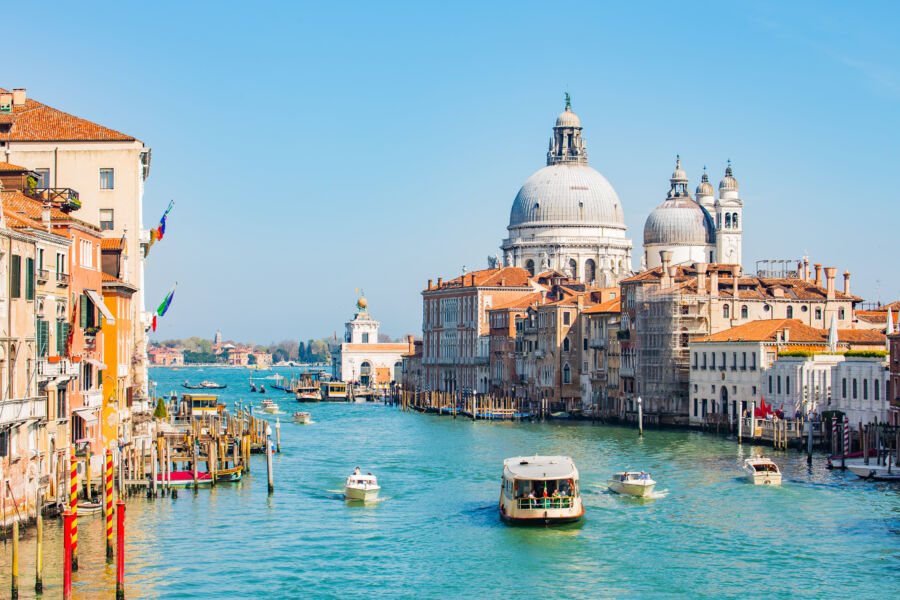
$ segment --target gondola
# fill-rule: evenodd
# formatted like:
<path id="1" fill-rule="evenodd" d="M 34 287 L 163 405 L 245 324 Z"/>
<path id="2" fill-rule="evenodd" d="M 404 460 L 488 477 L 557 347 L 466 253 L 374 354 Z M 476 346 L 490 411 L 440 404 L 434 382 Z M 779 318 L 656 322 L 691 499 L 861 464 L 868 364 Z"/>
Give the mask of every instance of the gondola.
<path id="1" fill-rule="evenodd" d="M 202 382 L 197 385 L 191 385 L 186 382 L 182 384 L 184 388 L 188 389 L 197 390 L 202 390 L 223 389 L 227 388 L 227 385 L 222 385 L 207 381 Z"/>

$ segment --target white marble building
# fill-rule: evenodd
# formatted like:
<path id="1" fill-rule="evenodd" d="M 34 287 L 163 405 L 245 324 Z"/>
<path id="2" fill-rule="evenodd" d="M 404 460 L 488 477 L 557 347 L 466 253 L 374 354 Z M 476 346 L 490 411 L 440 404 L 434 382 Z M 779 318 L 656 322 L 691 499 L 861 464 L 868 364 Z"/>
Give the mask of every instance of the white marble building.
<path id="1" fill-rule="evenodd" d="M 696 190 L 696 201 L 692 198 L 688 189 L 688 178 L 681 166 L 680 157 L 676 157 L 676 168 L 670 179 L 670 189 L 665 200 L 652 211 L 645 223 L 644 234 L 644 254 L 642 260 L 642 270 L 655 268 L 661 264 L 660 251 L 672 251 L 671 265 L 686 265 L 698 263 L 742 264 L 742 209 L 743 203 L 738 194 L 738 184 L 733 175 L 730 160 L 719 186 L 719 197 L 715 199 L 713 188 L 705 171 Z"/>
<path id="2" fill-rule="evenodd" d="M 501 243 L 502 256 L 490 259 L 491 266 L 519 266 L 534 274 L 554 269 L 585 282 L 604 287 L 614 287 L 619 280 L 631 274 L 631 240 L 627 238 L 621 201 L 606 178 L 588 165 L 588 157 L 580 119 L 572 110 L 567 93 L 565 110 L 557 118 L 547 155 L 547 166 L 534 173 L 522 186 L 512 206 L 508 230 L 510 236 Z"/>
<path id="3" fill-rule="evenodd" d="M 400 382 L 402 373 L 402 355 L 414 352 L 413 337 L 408 335 L 407 343 L 380 343 L 378 340 L 380 324 L 369 315 L 366 298 L 358 298 L 356 316 L 345 324 L 345 337 L 339 352 L 334 354 L 332 361 L 333 375 L 345 382 L 358 383 L 363 386 L 384 386 L 393 382 Z"/>

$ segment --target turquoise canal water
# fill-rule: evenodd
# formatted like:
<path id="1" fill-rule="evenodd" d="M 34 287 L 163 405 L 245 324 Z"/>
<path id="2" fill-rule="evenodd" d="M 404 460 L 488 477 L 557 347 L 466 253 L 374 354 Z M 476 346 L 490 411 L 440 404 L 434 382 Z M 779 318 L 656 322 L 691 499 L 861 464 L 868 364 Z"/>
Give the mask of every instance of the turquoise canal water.
<path id="1" fill-rule="evenodd" d="M 809 469 L 802 455 L 763 449 L 781 464 L 786 478 L 782 488 L 753 487 L 739 480 L 742 459 L 756 448 L 700 433 L 649 430 L 641 440 L 633 429 L 576 423 L 518 424 L 490 423 L 402 412 L 384 405 L 309 404 L 315 423 L 303 427 L 281 417 L 281 454 L 275 457 L 275 495 L 267 496 L 264 456 L 252 456 L 252 474 L 241 483 L 179 493 L 178 499 L 129 499 L 127 510 L 127 598 L 346 598 L 354 596 L 385 598 L 821 598 L 850 593 L 857 599 L 900 597 L 900 488 L 858 481 L 853 475 L 827 471 L 820 456 Z M 579 468 L 587 515 L 582 523 L 556 528 L 507 527 L 498 520 L 497 506 L 502 460 L 508 456 L 534 453 L 571 455 Z M 79 521 L 80 569 L 75 576 L 75 598 L 111 598 L 115 570 L 104 563 L 102 520 L 89 516 Z M 155 370 L 159 393 L 178 390 L 183 379 L 212 379 L 230 385 L 221 395 L 230 406 L 239 396 L 258 405 L 263 396 L 247 393 L 248 370 Z M 645 502 L 607 493 L 607 474 L 625 468 L 650 470 L 662 497 Z M 350 505 L 341 498 L 342 479 L 357 465 L 380 477 L 382 502 L 372 505 Z M 45 535 L 45 597 L 60 597 L 61 549 L 59 525 L 51 521 Z M 34 532 L 28 531 L 22 542 L 21 597 L 33 597 Z M 10 544 L 0 546 L 0 598 L 9 590 Z M 299 407 L 288 396 L 269 390 L 286 414 Z"/>

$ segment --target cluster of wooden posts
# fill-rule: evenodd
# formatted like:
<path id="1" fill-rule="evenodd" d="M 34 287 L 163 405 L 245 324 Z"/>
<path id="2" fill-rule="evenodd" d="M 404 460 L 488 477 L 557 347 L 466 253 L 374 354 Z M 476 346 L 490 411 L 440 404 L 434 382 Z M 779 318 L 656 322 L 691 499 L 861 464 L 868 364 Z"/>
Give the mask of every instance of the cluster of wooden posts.
<path id="1" fill-rule="evenodd" d="M 884 423 L 871 423 L 864 426 L 859 422 L 860 440 L 860 449 L 866 465 L 873 464 L 890 468 L 895 467 L 900 468 L 900 427 L 888 425 Z"/>
<path id="2" fill-rule="evenodd" d="M 450 392 L 403 390 L 399 392 L 399 405 L 401 410 L 406 411 L 414 410 L 420 412 L 425 412 L 469 418 L 476 420 L 520 420 L 535 417 L 526 408 L 522 400 L 509 397 L 496 397 L 488 395 L 465 395 Z"/>
<path id="3" fill-rule="evenodd" d="M 217 481 L 236 481 L 244 473 L 250 473 L 250 453 L 265 453 L 267 457 L 268 490 L 270 494 L 274 492 L 273 450 L 280 452 L 280 422 L 276 421 L 274 449 L 269 423 L 239 408 L 233 416 L 224 410 L 181 422 L 175 421 L 159 428 L 154 441 L 142 440 L 120 447 L 118 465 L 114 467 L 112 450 L 104 453 L 105 464 L 96 477 L 91 468 L 92 453 L 90 448 L 78 455 L 73 448 L 67 471 L 62 476 L 62 481 L 69 480 L 63 503 L 64 547 L 63 599 L 71 598 L 72 572 L 78 570 L 77 522 L 79 508 L 97 510 L 95 502 L 99 494 L 106 520 L 107 562 L 117 558 L 117 599 L 124 598 L 124 498 L 146 489 L 148 498 L 168 495 L 177 499 L 177 490 L 173 485 L 172 472 L 188 470 L 194 476 L 190 485 L 196 489 L 201 485 L 197 466 L 204 462 L 209 478 L 204 482 L 214 486 Z M 38 510 L 35 515 L 36 533 L 36 562 L 35 591 L 42 592 L 43 511 Z M 19 520 L 14 520 L 12 527 L 12 579 L 11 598 L 18 598 L 19 584 Z M 117 553 L 113 551 L 113 512 L 114 503 L 118 534 Z"/>

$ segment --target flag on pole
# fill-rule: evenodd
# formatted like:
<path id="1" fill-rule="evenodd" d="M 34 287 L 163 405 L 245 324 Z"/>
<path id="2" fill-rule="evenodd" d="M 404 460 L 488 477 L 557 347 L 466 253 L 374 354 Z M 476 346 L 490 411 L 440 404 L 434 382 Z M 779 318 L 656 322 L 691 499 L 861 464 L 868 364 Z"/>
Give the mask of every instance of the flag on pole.
<path id="1" fill-rule="evenodd" d="M 152 322 L 152 330 L 156 332 L 157 317 L 163 317 L 171 305 L 173 299 L 175 290 L 177 286 L 177 281 L 173 287 L 156 310 L 156 314 L 154 314 Z"/>
<path id="2" fill-rule="evenodd" d="M 166 220 L 167 216 L 174 206 L 174 201 L 170 201 L 169 205 L 162 216 L 158 225 L 158 226 L 150 230 L 150 241 L 149 246 L 151 247 L 157 241 L 161 241 L 165 233 Z"/>

